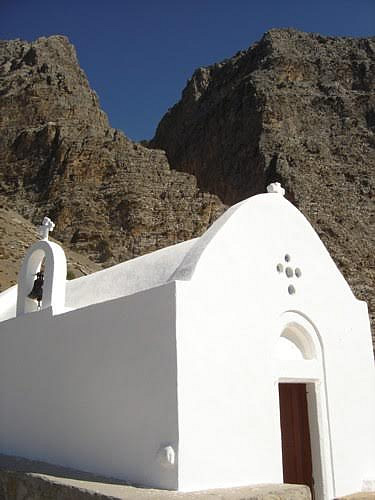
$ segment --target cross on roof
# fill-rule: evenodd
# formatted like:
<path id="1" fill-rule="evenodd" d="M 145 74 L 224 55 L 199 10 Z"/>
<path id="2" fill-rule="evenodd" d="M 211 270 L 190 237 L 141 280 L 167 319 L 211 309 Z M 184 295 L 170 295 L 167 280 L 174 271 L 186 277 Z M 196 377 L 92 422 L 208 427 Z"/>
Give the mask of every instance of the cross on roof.
<path id="1" fill-rule="evenodd" d="M 285 194 L 285 190 L 281 185 L 279 182 L 275 182 L 270 184 L 267 186 L 267 192 L 269 193 L 273 193 L 280 194 L 284 196 Z"/>
<path id="2" fill-rule="evenodd" d="M 55 225 L 51 220 L 50 218 L 46 217 L 45 216 L 40 227 L 39 225 L 39 233 L 41 237 L 42 240 L 48 240 L 49 232 L 54 230 Z"/>

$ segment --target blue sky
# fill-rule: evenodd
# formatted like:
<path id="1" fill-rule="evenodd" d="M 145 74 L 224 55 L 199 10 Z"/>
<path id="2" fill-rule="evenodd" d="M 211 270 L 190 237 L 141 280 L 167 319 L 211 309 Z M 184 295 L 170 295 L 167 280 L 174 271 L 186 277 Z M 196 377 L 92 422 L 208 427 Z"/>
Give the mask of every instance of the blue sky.
<path id="1" fill-rule="evenodd" d="M 289 27 L 329 35 L 358 36 L 375 36 L 375 0 L 190 0 L 186 1 L 172 0 L 0 0 L 0 39 L 20 38 L 31 41 L 40 36 L 59 34 L 67 35 L 76 48 L 79 60 L 89 79 L 91 85 L 99 95 L 102 108 L 107 112 L 111 125 L 124 131 L 127 136 L 135 140 L 151 138 L 161 117 L 179 98 L 187 80 L 196 68 L 218 62 L 249 46 L 261 37 L 264 32 L 274 27 Z"/>

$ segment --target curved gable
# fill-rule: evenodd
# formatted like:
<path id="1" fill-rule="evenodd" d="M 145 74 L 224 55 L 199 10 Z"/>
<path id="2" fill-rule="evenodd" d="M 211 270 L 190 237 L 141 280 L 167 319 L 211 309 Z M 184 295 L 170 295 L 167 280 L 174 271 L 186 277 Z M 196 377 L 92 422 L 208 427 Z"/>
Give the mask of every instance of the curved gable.
<path id="1" fill-rule="evenodd" d="M 316 287 L 320 286 L 320 293 L 324 295 L 334 283 L 353 297 L 352 291 L 338 269 L 323 243 L 316 232 L 303 214 L 280 194 L 270 193 L 254 196 L 228 209 L 195 244 L 186 255 L 182 262 L 170 279 L 181 280 L 197 279 L 204 276 L 208 278 L 223 275 L 225 266 L 231 266 L 230 273 L 235 272 L 244 274 L 259 286 L 269 275 L 281 282 L 290 295 L 297 292 L 299 287 L 308 280 L 309 284 L 315 283 Z M 285 258 L 291 259 L 288 263 Z"/>

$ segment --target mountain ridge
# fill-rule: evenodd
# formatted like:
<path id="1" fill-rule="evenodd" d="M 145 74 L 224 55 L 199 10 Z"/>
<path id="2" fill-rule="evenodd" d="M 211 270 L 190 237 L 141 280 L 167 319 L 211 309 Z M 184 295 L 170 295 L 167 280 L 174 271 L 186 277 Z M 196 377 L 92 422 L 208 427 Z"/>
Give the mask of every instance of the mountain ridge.
<path id="1" fill-rule="evenodd" d="M 78 62 L 74 48 L 64 36 L 42 37 L 32 43 L 19 40 L 0 43 L 0 202 L 6 210 L 15 210 L 34 224 L 39 224 L 45 214 L 56 221 L 55 235 L 66 247 L 84 254 L 101 265 L 107 266 L 202 234 L 227 207 L 247 197 L 264 191 L 269 182 L 280 181 L 286 189 L 286 195 L 309 219 L 358 297 L 368 302 L 374 326 L 375 299 L 372 284 L 375 278 L 375 246 L 373 201 L 375 189 L 375 38 L 343 38 L 304 33 L 293 29 L 273 29 L 249 48 L 222 62 L 195 71 L 182 93 L 181 99 L 162 119 L 152 140 L 143 145 L 131 141 L 120 131 L 111 128 L 98 100 Z"/>
<path id="2" fill-rule="evenodd" d="M 84 73 L 80 67 L 73 47 L 64 36 L 54 36 L 47 38 L 42 37 L 31 43 L 18 40 L 0 44 L 0 103 L 2 111 L 0 119 L 0 199 L 5 206 L 16 210 L 37 225 L 46 213 L 56 222 L 55 236 L 71 248 L 85 253 L 96 261 L 109 265 L 200 235 L 225 207 L 217 197 L 199 190 L 192 175 L 172 171 L 163 152 L 149 150 L 127 138 L 123 133 L 110 127 L 105 113 L 100 109 L 96 93 L 91 89 Z"/>

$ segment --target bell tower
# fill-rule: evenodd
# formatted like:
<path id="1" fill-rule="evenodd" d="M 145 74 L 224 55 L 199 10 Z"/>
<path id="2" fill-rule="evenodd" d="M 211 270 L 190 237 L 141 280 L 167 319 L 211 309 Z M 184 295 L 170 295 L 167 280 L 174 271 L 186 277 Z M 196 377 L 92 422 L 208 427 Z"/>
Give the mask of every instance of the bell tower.
<path id="1" fill-rule="evenodd" d="M 65 254 L 62 248 L 57 244 L 48 240 L 49 231 L 52 231 L 55 225 L 48 217 L 44 217 L 42 224 L 39 228 L 39 232 L 41 239 L 30 247 L 26 254 L 21 267 L 18 280 L 17 311 L 17 316 L 43 309 L 52 308 L 52 314 L 57 314 L 64 310 L 65 300 L 65 290 L 67 267 Z M 44 267 L 43 276 L 43 280 L 40 279 L 42 268 L 42 263 Z M 35 298 L 38 296 L 41 300 L 33 300 L 30 295 Z M 34 280 L 39 278 L 39 284 Z"/>

